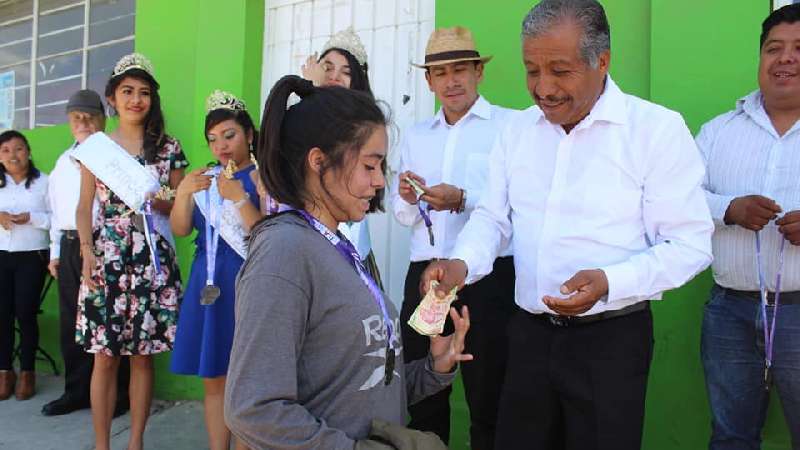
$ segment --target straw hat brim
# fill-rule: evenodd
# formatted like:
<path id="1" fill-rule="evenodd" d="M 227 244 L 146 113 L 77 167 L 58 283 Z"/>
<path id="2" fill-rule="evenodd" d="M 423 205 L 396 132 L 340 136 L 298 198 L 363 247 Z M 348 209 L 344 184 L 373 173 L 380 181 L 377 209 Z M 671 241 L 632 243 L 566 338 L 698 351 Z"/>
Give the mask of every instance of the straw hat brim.
<path id="1" fill-rule="evenodd" d="M 463 58 L 459 58 L 444 60 L 432 61 L 434 62 L 420 64 L 414 63 L 412 61 L 411 65 L 418 68 L 427 68 L 431 67 L 444 65 L 458 62 L 467 61 L 479 61 L 484 64 L 489 62 L 494 56 L 489 56 L 475 57 Z"/>

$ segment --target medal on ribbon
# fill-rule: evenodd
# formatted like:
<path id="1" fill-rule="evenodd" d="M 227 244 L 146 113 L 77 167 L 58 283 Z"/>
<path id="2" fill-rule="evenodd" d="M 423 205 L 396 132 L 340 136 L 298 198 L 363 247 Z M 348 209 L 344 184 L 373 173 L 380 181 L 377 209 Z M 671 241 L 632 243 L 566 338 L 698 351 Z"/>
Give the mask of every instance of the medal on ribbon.
<path id="1" fill-rule="evenodd" d="M 208 213 L 205 222 L 206 263 L 207 274 L 206 281 L 206 285 L 202 288 L 200 301 L 202 305 L 213 305 L 221 293 L 220 289 L 215 283 L 215 268 L 217 252 L 219 240 L 220 217 L 223 209 L 222 206 L 224 199 L 219 194 L 219 201 L 213 210 L 212 207 L 210 188 L 205 193 L 205 206 Z M 212 219 L 214 223 L 212 228 Z"/>
<path id="2" fill-rule="evenodd" d="M 755 237 L 756 253 L 759 288 L 761 300 L 761 305 L 762 325 L 764 329 L 765 360 L 764 377 L 764 388 L 768 391 L 772 382 L 771 367 L 773 360 L 773 351 L 775 331 L 779 305 L 782 272 L 785 256 L 785 245 L 786 239 L 782 236 L 779 252 L 779 261 L 777 270 L 773 308 L 773 316 L 770 322 L 767 317 L 768 293 L 765 276 L 762 264 L 761 251 L 761 237 L 759 231 L 755 231 Z"/>

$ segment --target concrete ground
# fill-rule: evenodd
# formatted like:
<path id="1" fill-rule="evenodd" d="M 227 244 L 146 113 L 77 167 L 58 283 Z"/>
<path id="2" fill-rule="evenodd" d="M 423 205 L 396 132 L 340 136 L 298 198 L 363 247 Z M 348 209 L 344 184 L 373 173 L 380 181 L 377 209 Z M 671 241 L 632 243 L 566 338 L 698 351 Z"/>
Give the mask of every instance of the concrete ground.
<path id="1" fill-rule="evenodd" d="M 40 412 L 44 404 L 59 397 L 63 391 L 63 378 L 50 375 L 37 375 L 37 395 L 26 401 L 17 401 L 13 396 L 8 400 L 0 401 L 0 450 L 93 450 L 94 436 L 91 420 L 91 414 L 88 409 L 77 411 L 67 415 L 50 417 L 42 416 Z M 145 434 L 145 449 L 150 450 L 208 450 L 207 437 L 204 423 L 202 403 L 198 402 L 168 402 L 155 400 Z M 112 450 L 125 450 L 129 434 L 130 416 L 126 414 L 112 421 Z"/>

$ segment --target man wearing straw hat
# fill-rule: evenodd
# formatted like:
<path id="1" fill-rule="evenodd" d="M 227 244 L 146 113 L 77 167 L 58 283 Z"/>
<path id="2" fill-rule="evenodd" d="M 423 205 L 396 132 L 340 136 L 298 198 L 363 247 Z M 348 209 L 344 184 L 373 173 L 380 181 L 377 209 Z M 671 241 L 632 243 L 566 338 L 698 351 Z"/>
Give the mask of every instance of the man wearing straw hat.
<path id="1" fill-rule="evenodd" d="M 710 264 L 713 225 L 701 185 L 704 175 L 703 161 L 680 114 L 624 93 L 609 76 L 611 32 L 605 12 L 598 0 L 541 0 L 525 17 L 522 28 L 522 56 L 527 87 L 536 105 L 514 115 L 500 133 L 489 160 L 487 190 L 459 236 L 449 260 L 431 263 L 422 280 L 440 280 L 438 292 L 473 283 L 492 272 L 491 262 L 513 236 L 517 309 L 508 327 L 508 365 L 499 409 L 495 444 L 497 449 L 602 450 L 640 450 L 647 384 L 653 349 L 653 324 L 649 302 L 661 299 L 663 291 L 681 286 Z"/>
<path id="2" fill-rule="evenodd" d="M 408 361 L 424 357 L 428 352 L 428 337 L 419 334 L 408 326 L 408 320 L 421 301 L 419 287 L 420 275 L 430 261 L 448 257 L 459 233 L 486 187 L 489 151 L 500 128 L 511 111 L 492 105 L 478 93 L 477 87 L 483 78 L 485 65 L 492 57 L 479 55 L 470 31 L 462 27 L 436 29 L 428 41 L 424 63 L 414 65 L 423 69 L 430 88 L 442 106 L 435 116 L 419 123 L 402 133 L 400 176 L 393 193 L 393 212 L 399 223 L 412 228 L 411 255 L 401 316 L 404 359 Z M 461 292 L 459 301 L 471 309 L 472 326 L 466 342 L 467 350 L 476 360 L 461 366 L 471 419 L 471 449 L 493 449 L 497 407 L 505 369 L 505 328 L 513 310 L 514 269 L 510 246 L 505 246 L 495 261 L 493 274 Z M 450 425 L 449 388 L 409 408 L 411 428 L 434 432 L 448 443 Z"/>

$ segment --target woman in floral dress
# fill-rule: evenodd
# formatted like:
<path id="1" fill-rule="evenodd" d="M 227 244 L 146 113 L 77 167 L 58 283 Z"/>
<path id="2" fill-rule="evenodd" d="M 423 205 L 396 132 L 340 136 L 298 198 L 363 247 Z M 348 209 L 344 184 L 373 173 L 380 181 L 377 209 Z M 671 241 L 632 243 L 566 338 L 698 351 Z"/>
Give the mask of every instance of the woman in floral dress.
<path id="1" fill-rule="evenodd" d="M 116 380 L 121 356 L 130 356 L 130 397 L 131 428 L 128 449 L 139 450 L 143 449 L 143 435 L 151 403 L 154 377 L 152 355 L 172 349 L 177 320 L 181 283 L 174 248 L 167 221 L 161 221 L 167 228 L 156 224 L 149 234 L 159 262 L 158 272 L 145 232 L 147 223 L 137 211 L 133 211 L 99 179 L 83 165 L 81 171 L 81 194 L 77 215 L 77 222 L 83 261 L 82 285 L 78 305 L 77 340 L 89 352 L 95 354 L 90 395 L 97 450 L 109 450 L 111 421 L 116 399 Z M 162 186 L 176 187 L 183 177 L 184 167 L 188 164 L 178 142 L 165 134 L 157 83 L 153 76 L 152 65 L 141 55 L 132 53 L 118 62 L 106 87 L 106 99 L 119 115 L 119 127 L 109 136 L 155 175 Z M 151 199 L 154 216 L 168 216 L 173 202 L 161 199 Z M 100 206 L 92 225 L 92 203 L 96 195 Z"/>

